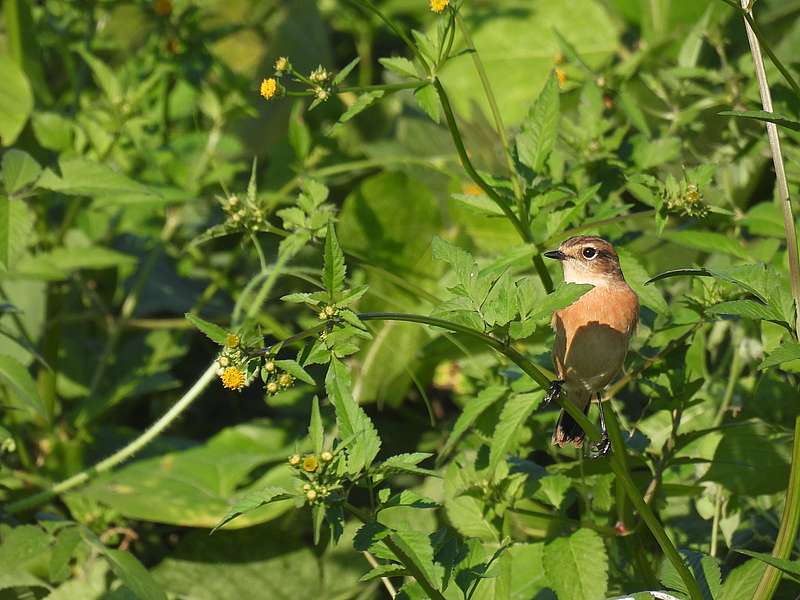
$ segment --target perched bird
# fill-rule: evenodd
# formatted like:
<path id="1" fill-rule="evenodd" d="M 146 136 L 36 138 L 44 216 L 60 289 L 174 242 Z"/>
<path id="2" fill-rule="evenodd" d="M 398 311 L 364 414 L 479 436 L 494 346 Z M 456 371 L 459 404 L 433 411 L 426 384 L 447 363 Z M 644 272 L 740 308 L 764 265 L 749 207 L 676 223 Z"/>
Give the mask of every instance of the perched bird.
<path id="1" fill-rule="evenodd" d="M 625 281 L 617 254 L 611 244 L 601 238 L 589 236 L 575 236 L 564 241 L 557 250 L 545 252 L 544 256 L 561 261 L 565 282 L 588 284 L 595 286 L 571 305 L 553 313 L 552 326 L 555 332 L 553 355 L 558 379 L 551 394 L 559 395 L 563 386 L 568 400 L 587 413 L 594 393 L 598 395 L 602 441 L 592 447 L 593 453 L 601 455 L 609 451 L 601 398 L 602 391 L 622 368 L 629 343 L 639 320 L 639 304 L 637 296 Z M 562 410 L 552 437 L 552 443 L 561 447 L 569 444 L 581 448 L 585 433 L 573 418 Z"/>

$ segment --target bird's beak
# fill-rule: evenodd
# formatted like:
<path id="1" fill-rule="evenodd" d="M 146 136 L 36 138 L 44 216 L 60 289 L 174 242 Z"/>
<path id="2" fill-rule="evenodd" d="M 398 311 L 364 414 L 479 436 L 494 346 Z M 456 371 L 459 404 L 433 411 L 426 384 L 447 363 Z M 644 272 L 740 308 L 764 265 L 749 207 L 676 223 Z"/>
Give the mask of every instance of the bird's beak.
<path id="1" fill-rule="evenodd" d="M 565 254 L 559 250 L 552 250 L 554 251 L 549 251 L 542 253 L 545 257 L 561 261 L 567 258 Z"/>

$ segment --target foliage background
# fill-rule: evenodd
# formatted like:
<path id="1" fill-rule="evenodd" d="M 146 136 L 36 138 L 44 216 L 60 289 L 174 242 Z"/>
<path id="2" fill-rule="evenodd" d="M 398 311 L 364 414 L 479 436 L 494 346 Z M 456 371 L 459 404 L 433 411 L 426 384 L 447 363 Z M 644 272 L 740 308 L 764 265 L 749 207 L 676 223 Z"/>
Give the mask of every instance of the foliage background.
<path id="1" fill-rule="evenodd" d="M 409 55 L 379 20 L 343 1 L 30 2 L 5 0 L 0 43 L 0 132 L 4 194 L 0 211 L 0 377 L 3 382 L 1 480 L 5 504 L 83 471 L 137 436 L 187 392 L 219 350 L 182 317 L 188 311 L 225 326 L 243 312 L 254 314 L 269 344 L 314 324 L 316 314 L 278 299 L 318 281 L 324 233 L 313 236 L 287 264 L 276 265 L 280 240 L 295 229 L 276 212 L 294 204 L 309 178 L 325 184 L 353 284 L 370 285 L 357 308 L 429 314 L 442 308 L 456 275 L 431 252 L 435 235 L 470 251 L 483 266 L 503 267 L 540 302 L 545 298 L 530 259 L 535 253 L 462 171 L 448 131 L 428 103 L 407 91 L 388 95 L 348 122 L 333 126 L 358 95 L 348 91 L 305 114 L 291 97 L 264 102 L 257 87 L 280 55 L 306 74 L 319 64 L 336 71 L 360 56 L 349 82 L 364 85 L 398 82 L 377 59 Z M 712 585 L 714 598 L 750 598 L 764 565 L 733 550 L 772 551 L 785 498 L 797 401 L 797 354 L 762 363 L 795 340 L 784 233 L 763 124 L 717 114 L 761 107 L 741 18 L 721 2 L 580 0 L 573 2 L 467 2 L 463 11 L 510 132 L 525 132 L 536 113 L 530 110 L 556 65 L 560 73 L 558 139 L 538 173 L 519 165 L 531 188 L 534 242 L 544 250 L 583 226 L 614 241 L 644 310 L 627 369 L 638 375 L 613 390 L 635 480 L 643 490 L 663 477 L 652 503 L 677 545 L 716 557 L 725 583 Z M 286 458 L 304 445 L 312 396 L 324 394 L 324 369 L 309 367 L 317 382 L 268 397 L 254 387 L 234 395 L 213 381 L 170 428 L 121 467 L 32 510 L 6 515 L 0 529 L 0 595 L 62 598 L 143 597 L 234 598 L 262 590 L 265 597 L 379 598 L 386 593 L 379 580 L 358 582 L 370 566 L 350 542 L 359 524 L 348 520 L 341 543 L 313 546 L 309 513 L 285 501 L 264 506 L 208 537 L 235 499 L 267 485 L 292 485 Z M 457 416 L 490 386 L 504 389 L 446 456 L 424 463 L 434 475 L 398 475 L 391 483 L 442 503 L 435 511 L 400 506 L 381 513 L 385 526 L 427 534 L 446 524 L 489 556 L 507 539 L 514 539 L 474 598 L 601 598 L 665 585 L 657 545 L 632 515 L 605 461 L 590 462 L 548 447 L 555 411 L 540 411 L 515 424 L 512 400 L 528 390 L 510 364 L 467 338 L 404 323 L 369 323 L 372 336 L 352 358 L 354 397 L 366 410 L 382 437 L 381 457 L 402 452 L 442 452 Z M 463 54 L 441 72 L 471 157 L 481 172 L 509 176 L 473 60 Z M 763 33 L 790 67 L 800 40 L 799 3 L 761 1 L 756 8 Z M 217 197 L 246 196 L 253 157 L 257 157 L 255 200 L 272 227 L 255 233 L 232 226 Z M 389 0 L 379 7 L 406 26 L 433 33 L 438 19 L 421 0 Z M 532 332 L 520 346 L 539 366 L 550 367 L 548 315 L 529 316 Z M 777 112 L 797 121 L 800 104 L 777 70 L 767 64 Z M 729 275 L 728 280 L 675 278 L 644 286 L 657 273 L 694 264 Z M 781 129 L 791 190 L 798 190 L 797 132 Z M 490 447 L 505 473 L 525 474 L 522 480 L 485 471 Z M 775 597 L 795 598 L 798 584 L 786 577 Z M 729 280 L 731 272 L 762 296 L 761 304 Z M 333 428 L 333 410 L 323 402 L 324 422 Z M 369 498 L 357 491 L 351 501 L 365 507 Z M 756 262 L 768 268 L 730 271 Z"/>

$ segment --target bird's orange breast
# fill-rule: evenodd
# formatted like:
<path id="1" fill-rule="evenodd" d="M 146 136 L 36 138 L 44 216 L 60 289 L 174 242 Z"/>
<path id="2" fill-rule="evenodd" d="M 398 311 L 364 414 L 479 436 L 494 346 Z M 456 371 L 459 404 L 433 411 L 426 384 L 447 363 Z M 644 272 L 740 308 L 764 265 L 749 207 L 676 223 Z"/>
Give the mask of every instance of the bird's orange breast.
<path id="1" fill-rule="evenodd" d="M 554 313 L 552 324 L 556 334 L 553 355 L 559 378 L 565 380 L 567 388 L 580 389 L 593 392 L 600 390 L 608 384 L 622 367 L 630 338 L 635 330 L 639 314 L 639 304 L 636 295 L 625 282 L 596 286 L 572 305 Z"/>

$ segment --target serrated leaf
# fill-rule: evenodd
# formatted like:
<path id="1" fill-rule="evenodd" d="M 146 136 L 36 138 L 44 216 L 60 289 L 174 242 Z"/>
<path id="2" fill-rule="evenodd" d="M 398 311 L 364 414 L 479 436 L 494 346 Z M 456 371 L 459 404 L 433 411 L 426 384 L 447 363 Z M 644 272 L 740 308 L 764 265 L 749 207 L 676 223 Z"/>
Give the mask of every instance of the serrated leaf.
<path id="1" fill-rule="evenodd" d="M 417 453 L 405 453 L 393 456 L 381 463 L 379 467 L 380 471 L 386 473 L 394 471 L 400 471 L 424 476 L 439 477 L 439 474 L 432 470 L 421 468 L 416 465 L 420 462 L 434 455 L 430 453 L 415 452 Z"/>
<path id="2" fill-rule="evenodd" d="M 332 357 L 325 381 L 327 393 L 334 406 L 340 437 L 345 438 L 354 437 L 348 448 L 348 472 L 352 475 L 356 475 L 371 465 L 380 448 L 381 440 L 372 422 L 364 411 L 355 401 L 352 394 L 351 378 L 347 368 L 339 359 Z"/>
<path id="3" fill-rule="evenodd" d="M 355 67 L 360 61 L 360 57 L 356 57 L 342 69 L 338 72 L 333 81 L 333 85 L 337 85 L 346 79 L 346 78 Z"/>
<path id="4" fill-rule="evenodd" d="M 360 581 L 364 582 L 381 577 L 403 577 L 408 575 L 408 572 L 404 566 L 400 564 L 386 564 L 375 567 L 369 571 L 360 578 Z"/>
<path id="5" fill-rule="evenodd" d="M 507 391 L 506 386 L 489 386 L 481 391 L 476 397 L 467 401 L 462 412 L 457 419 L 450 434 L 444 446 L 440 452 L 437 462 L 442 462 L 451 452 L 468 428 L 472 426 L 479 416 L 502 397 Z"/>
<path id="6" fill-rule="evenodd" d="M 108 562 L 115 575 L 128 587 L 135 597 L 141 600 L 166 600 L 166 596 L 145 567 L 131 553 L 106 547 L 93 533 L 82 527 L 82 533 L 84 540 L 96 549 Z"/>
<path id="7" fill-rule="evenodd" d="M 32 414 L 45 420 L 49 420 L 50 416 L 48 411 L 39 395 L 38 389 L 27 368 L 11 356 L 5 355 L 0 355 L 0 380 L 13 389 L 16 393 L 15 395 L 22 401 L 22 405 L 29 410 Z"/>
<path id="8" fill-rule="evenodd" d="M 319 408 L 319 400 L 317 396 L 313 397 L 311 415 L 308 429 L 312 447 L 315 455 L 319 456 L 323 450 L 324 438 L 324 430 Z"/>
<path id="9" fill-rule="evenodd" d="M 233 505 L 227 514 L 211 531 L 212 534 L 234 519 L 240 516 L 272 502 L 293 498 L 294 494 L 283 488 L 275 486 L 268 486 L 262 490 L 248 494 L 243 497 Z"/>
<path id="10" fill-rule="evenodd" d="M 547 475 L 538 480 L 539 488 L 536 492 L 535 497 L 542 498 L 557 509 L 559 509 L 572 483 L 571 479 L 562 473 L 556 473 Z"/>
<path id="11" fill-rule="evenodd" d="M 546 295 L 542 302 L 538 303 L 527 317 L 535 320 L 543 318 L 549 318 L 554 311 L 560 310 L 572 304 L 593 288 L 592 284 L 562 283 L 556 287 L 553 293 Z"/>
<path id="12" fill-rule="evenodd" d="M 743 549 L 735 549 L 734 551 L 738 553 L 747 555 L 771 566 L 779 570 L 796 581 L 800 581 L 800 561 L 796 560 L 794 561 L 776 558 L 767 553 L 755 552 Z"/>
<path id="13" fill-rule="evenodd" d="M 521 130 L 516 139 L 517 151 L 520 161 L 537 173 L 541 172 L 548 157 L 554 146 L 556 140 L 559 114 L 559 99 L 558 80 L 553 72 L 548 79 L 523 124 Z"/>
<path id="14" fill-rule="evenodd" d="M 543 392 L 538 391 L 530 393 L 512 395 L 506 402 L 499 417 L 499 421 L 495 429 L 490 448 L 489 469 L 490 473 L 494 474 L 500 461 L 504 460 L 516 441 L 519 431 L 532 413 L 539 405 L 543 398 Z"/>
<path id="15" fill-rule="evenodd" d="M 14 143 L 27 122 L 34 106 L 34 99 L 30 84 L 23 69 L 11 56 L 9 52 L 5 51 L 0 55 L 0 79 L 3 83 L 0 87 L 0 145 L 7 147 Z"/>
<path id="16" fill-rule="evenodd" d="M 441 505 L 435 501 L 429 498 L 424 497 L 410 490 L 403 490 L 403 491 L 390 497 L 384 501 L 380 507 L 380 510 L 400 506 L 404 506 L 416 508 L 436 508 Z M 387 493 L 391 493 L 389 489 L 384 488 Z"/>
<path id="17" fill-rule="evenodd" d="M 338 241 L 333 223 L 329 221 L 325 243 L 323 275 L 323 284 L 329 296 L 330 303 L 333 304 L 338 296 L 343 290 L 346 270 L 344 255 Z"/>
<path id="18" fill-rule="evenodd" d="M 754 111 L 724 111 L 717 113 L 721 116 L 731 116 L 739 118 L 749 119 L 773 123 L 779 126 L 787 128 L 796 131 L 800 131 L 800 122 L 789 118 L 777 113 L 760 110 Z"/>
<path id="19" fill-rule="evenodd" d="M 416 67 L 413 62 L 403 57 L 392 57 L 388 58 L 380 58 L 379 63 L 388 69 L 400 75 L 417 79 L 419 78 Z"/>
<path id="20" fill-rule="evenodd" d="M 279 368 L 287 372 L 297 379 L 311 385 L 316 385 L 315 380 L 311 376 L 300 364 L 293 360 L 276 360 L 275 363 Z"/>
<path id="21" fill-rule="evenodd" d="M 220 345 L 224 345 L 228 334 L 226 330 L 215 324 L 204 320 L 191 313 L 185 313 L 185 316 L 192 324 L 195 327 L 207 336 L 212 341 Z"/>
<path id="22" fill-rule="evenodd" d="M 719 565 L 715 558 L 696 551 L 680 550 L 683 560 L 695 579 L 705 600 L 713 600 L 718 597 L 721 585 L 721 574 Z M 658 573 L 658 580 L 669 589 L 679 592 L 688 596 L 688 591 L 682 579 L 669 560 L 664 558 Z"/>
<path id="23" fill-rule="evenodd" d="M 559 538 L 545 545 L 543 561 L 550 587 L 555 591 L 559 600 L 602 600 L 605 596 L 608 585 L 608 559 L 602 538 L 594 531 L 587 529 L 580 529 L 568 537 Z"/>
<path id="24" fill-rule="evenodd" d="M 13 195 L 20 190 L 34 183 L 38 178 L 42 172 L 41 165 L 27 153 L 12 147 L 2 155 L 2 175 L 3 181 L 6 191 L 9 195 Z"/>
<path id="25" fill-rule="evenodd" d="M 764 359 L 759 366 L 759 369 L 766 369 L 793 360 L 800 360 L 800 343 L 794 342 L 787 342 L 782 345 L 771 352 Z"/>
<path id="26" fill-rule="evenodd" d="M 706 309 L 706 312 L 710 314 L 718 314 L 738 316 L 749 319 L 783 322 L 784 320 L 780 311 L 771 305 L 761 303 L 753 300 L 744 299 L 740 300 L 727 301 L 716 304 Z"/>
<path id="27" fill-rule="evenodd" d="M 335 126 L 347 122 L 365 110 L 377 100 L 384 96 L 385 92 L 382 90 L 374 90 L 360 94 L 356 100 L 340 117 Z"/>
<path id="28" fill-rule="evenodd" d="M 436 90 L 432 84 L 428 84 L 415 90 L 414 95 L 415 99 L 422 110 L 437 124 L 440 122 L 441 114 L 441 107 Z"/>

